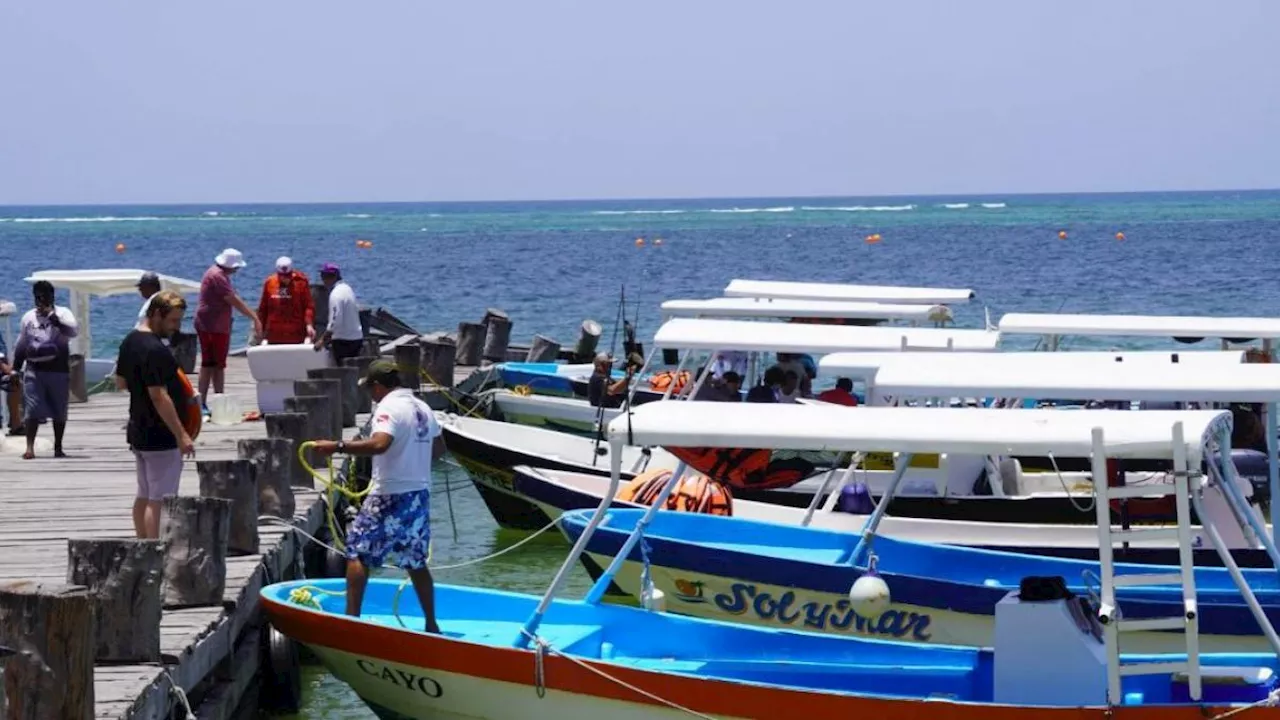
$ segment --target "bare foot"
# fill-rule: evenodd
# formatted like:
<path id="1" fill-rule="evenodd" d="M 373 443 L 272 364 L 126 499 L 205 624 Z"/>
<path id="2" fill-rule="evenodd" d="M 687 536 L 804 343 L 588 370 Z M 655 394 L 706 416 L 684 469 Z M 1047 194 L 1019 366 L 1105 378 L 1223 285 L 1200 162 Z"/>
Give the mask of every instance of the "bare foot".
<path id="1" fill-rule="evenodd" d="M 22 456 L 22 459 L 27 460 L 34 459 L 35 455 L 33 450 L 26 450 Z"/>

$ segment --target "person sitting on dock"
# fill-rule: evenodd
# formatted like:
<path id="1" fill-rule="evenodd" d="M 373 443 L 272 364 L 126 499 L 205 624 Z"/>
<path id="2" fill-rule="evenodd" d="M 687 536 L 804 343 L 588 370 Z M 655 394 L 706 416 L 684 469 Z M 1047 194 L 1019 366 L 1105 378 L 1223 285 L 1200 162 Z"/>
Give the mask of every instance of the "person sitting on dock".
<path id="1" fill-rule="evenodd" d="M 846 377 L 837 378 L 836 387 L 824 391 L 817 396 L 817 399 L 824 402 L 848 406 L 858 406 L 857 398 L 852 393 L 853 387 L 853 383 L 851 379 Z"/>
<path id="2" fill-rule="evenodd" d="M 305 342 L 314 342 L 314 306 L 308 277 L 293 267 L 293 261 L 288 256 L 282 256 L 276 260 L 275 272 L 268 276 L 264 282 L 258 308 L 258 316 L 262 326 L 263 339 L 270 345 L 299 344 Z"/>
<path id="3" fill-rule="evenodd" d="M 78 334 L 78 322 L 69 309 L 55 304 L 55 289 L 51 283 L 43 280 L 33 283 L 34 308 L 21 318 L 19 338 L 15 344 L 14 369 L 23 371 L 23 393 L 26 448 L 22 458 L 31 460 L 35 455 L 35 441 L 40 423 L 52 420 L 54 435 L 54 457 L 64 458 L 63 441 L 68 414 L 70 382 L 70 340 Z"/>
<path id="4" fill-rule="evenodd" d="M 744 401 L 752 403 L 775 403 L 780 402 L 779 389 L 785 378 L 785 374 L 781 367 L 774 365 L 766 370 L 760 384 L 750 389 Z"/>
<path id="5" fill-rule="evenodd" d="M 214 265 L 207 269 L 202 278 L 197 307 L 194 317 L 194 326 L 197 333 L 201 357 L 201 365 L 198 381 L 198 390 L 202 403 L 207 403 L 208 391 L 211 383 L 216 394 L 224 393 L 225 371 L 232 329 L 232 308 L 236 309 L 252 320 L 256 336 L 262 334 L 262 325 L 257 315 L 235 292 L 230 277 L 246 265 L 241 252 L 233 248 L 226 248 L 216 257 Z"/>
<path id="6" fill-rule="evenodd" d="M 117 382 L 129 391 L 129 418 L 125 436 L 134 455 L 138 489 L 131 514 L 137 539 L 158 539 L 161 502 L 165 495 L 177 495 L 185 456 L 194 456 L 194 442 L 180 421 L 178 408 L 191 401 L 178 374 L 179 366 L 173 353 L 160 341 L 178 331 L 187 307 L 185 299 L 175 291 L 163 291 L 150 298 L 145 325 L 130 332 L 121 343 L 116 365 Z"/>
<path id="7" fill-rule="evenodd" d="M 399 367 L 387 360 L 374 360 L 360 383 L 367 386 L 375 404 L 369 438 L 349 441 L 316 441 L 314 448 L 321 457 L 337 453 L 372 457 L 372 476 L 370 492 L 348 530 L 346 541 L 346 613 L 359 617 L 370 568 L 380 568 L 392 553 L 398 566 L 407 571 L 422 607 L 426 632 L 440 633 L 435 617 L 433 579 L 428 566 L 430 546 L 430 494 L 433 461 L 441 457 L 446 450 L 441 429 L 431 408 L 400 384 Z"/>
<path id="8" fill-rule="evenodd" d="M 594 407 L 616 408 L 620 406 L 634 373 L 633 363 L 628 362 L 626 376 L 618 381 L 610 383 L 613 359 L 608 353 L 600 352 L 595 356 L 593 373 L 589 379 L 587 392 L 589 404 Z"/>
<path id="9" fill-rule="evenodd" d="M 348 283 L 343 280 L 339 266 L 333 263 L 325 263 L 320 270 L 321 281 L 328 291 L 328 303 L 329 315 L 326 329 L 315 342 L 315 350 L 320 351 L 328 344 L 334 363 L 338 366 L 343 366 L 345 359 L 359 357 L 362 349 L 364 335 L 359 315 L 359 308 L 356 296 Z"/>

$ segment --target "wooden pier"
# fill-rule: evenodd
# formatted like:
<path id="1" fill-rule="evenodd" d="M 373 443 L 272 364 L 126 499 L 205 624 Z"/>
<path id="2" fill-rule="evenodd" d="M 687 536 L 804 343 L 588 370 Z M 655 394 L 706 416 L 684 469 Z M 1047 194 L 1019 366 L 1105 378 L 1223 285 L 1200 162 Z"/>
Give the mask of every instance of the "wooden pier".
<path id="1" fill-rule="evenodd" d="M 0 583 L 23 580 L 54 585 L 67 584 L 69 538 L 133 538 L 131 508 L 136 492 L 134 461 L 125 441 L 128 393 L 106 392 L 91 396 L 87 403 L 72 405 L 65 439 L 66 460 L 51 457 L 51 426 L 42 425 L 35 460 L 21 460 L 24 438 L 6 437 L 0 455 Z M 261 522 L 259 554 L 228 556 L 223 605 L 164 611 L 160 625 L 162 665 L 98 665 L 93 669 L 96 718 L 152 720 L 168 717 L 183 702 L 171 685 L 181 688 L 200 720 L 236 717 L 237 707 L 255 698 L 261 651 L 257 594 L 262 586 L 294 573 L 305 538 L 279 524 Z M 236 459 L 238 439 L 267 437 L 263 420 L 224 426 L 206 423 L 196 442 L 196 460 Z M 231 358 L 227 372 L 226 394 L 237 396 L 243 411 L 256 409 L 255 387 L 244 358 Z M 295 488 L 296 508 L 294 523 L 312 535 L 324 523 L 319 491 Z M 200 494 L 195 460 L 185 462 L 180 495 Z"/>

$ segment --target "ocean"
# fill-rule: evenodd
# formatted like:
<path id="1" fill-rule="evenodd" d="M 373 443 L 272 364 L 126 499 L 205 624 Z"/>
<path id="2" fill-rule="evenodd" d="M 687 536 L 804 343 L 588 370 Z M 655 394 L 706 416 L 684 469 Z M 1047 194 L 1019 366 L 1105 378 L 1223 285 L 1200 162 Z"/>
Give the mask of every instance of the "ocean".
<path id="1" fill-rule="evenodd" d="M 957 325 L 972 327 L 1011 311 L 1248 315 L 1280 315 L 1280 191 L 1223 191 L 1219 192 L 832 198 L 766 198 L 470 203 L 399 203 L 30 207 L 0 207 L 0 295 L 28 308 L 31 296 L 23 277 L 42 269 L 140 268 L 197 280 L 225 246 L 244 251 L 249 264 L 235 279 L 239 292 L 253 305 L 278 256 L 287 255 L 314 278 L 321 262 L 338 262 L 363 304 L 385 307 L 424 332 L 454 329 L 460 320 L 479 321 L 488 307 L 504 309 L 513 320 L 513 339 L 526 343 L 536 332 L 571 345 L 584 318 L 605 325 L 604 344 L 609 344 L 621 294 L 643 342 L 652 336 L 663 299 L 715 297 L 734 278 L 962 287 L 976 291 L 976 301 L 956 309 Z M 433 516 L 435 562 L 449 564 L 481 557 L 519 540 L 522 535 L 498 530 L 461 470 L 446 464 L 435 477 Z M 559 536 L 548 534 L 501 558 L 440 574 L 440 581 L 541 592 L 567 548 Z M 315 667 L 307 673 L 306 720 L 374 718 L 345 686 Z M 112 355 L 136 315 L 138 299 L 133 296 L 94 300 L 92 321 L 94 355 Z M 1073 347 L 1139 347 L 1171 345 L 1171 340 L 1074 341 Z M 578 571 L 567 593 L 585 592 L 586 575 Z M 248 325 L 241 317 L 235 331 L 247 337 Z"/>

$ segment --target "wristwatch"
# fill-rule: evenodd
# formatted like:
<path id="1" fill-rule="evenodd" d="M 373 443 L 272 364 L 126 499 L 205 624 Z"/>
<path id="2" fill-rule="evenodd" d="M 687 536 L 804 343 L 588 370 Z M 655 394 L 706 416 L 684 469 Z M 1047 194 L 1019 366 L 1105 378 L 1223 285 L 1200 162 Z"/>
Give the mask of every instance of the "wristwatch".
<path id="1" fill-rule="evenodd" d="M 341 453 L 345 453 L 345 442 L 340 439 L 337 443 L 336 448 L 337 452 Z"/>

